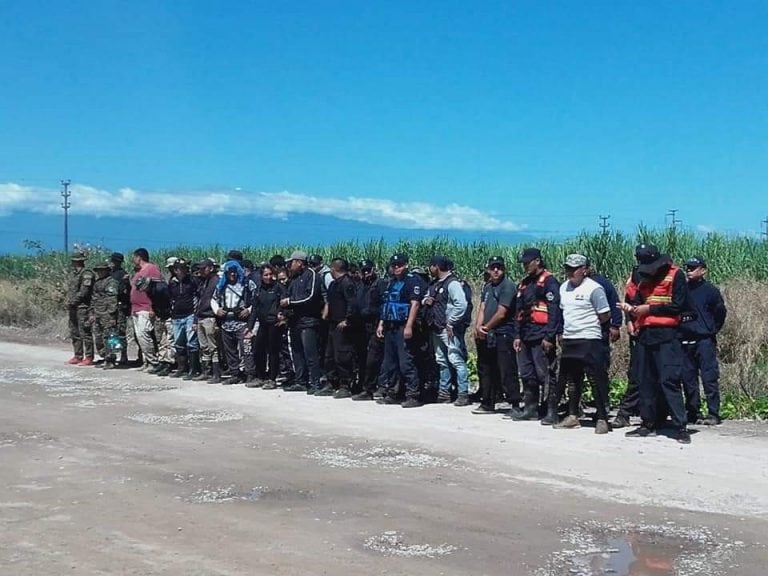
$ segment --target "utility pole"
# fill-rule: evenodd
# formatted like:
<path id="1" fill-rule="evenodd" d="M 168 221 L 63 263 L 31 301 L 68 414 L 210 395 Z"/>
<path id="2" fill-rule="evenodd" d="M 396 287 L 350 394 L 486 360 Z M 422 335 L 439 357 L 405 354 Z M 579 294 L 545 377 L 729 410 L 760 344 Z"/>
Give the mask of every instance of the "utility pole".
<path id="1" fill-rule="evenodd" d="M 764 226 L 765 230 L 761 232 L 764 239 L 764 240 L 768 241 L 768 216 L 766 216 L 766 218 L 760 223 Z"/>
<path id="2" fill-rule="evenodd" d="M 66 255 L 68 252 L 69 241 L 68 236 L 68 211 L 71 206 L 69 199 L 71 195 L 69 188 L 72 181 L 68 179 L 66 180 L 61 180 L 61 184 L 63 188 L 61 192 L 61 195 L 63 199 L 61 206 L 64 211 L 64 251 Z"/>
<path id="3" fill-rule="evenodd" d="M 676 231 L 678 225 L 682 225 L 682 220 L 677 219 L 676 215 L 679 210 L 677 209 L 672 209 L 668 211 L 667 216 L 671 218 L 670 224 L 673 231 Z"/>
<path id="4" fill-rule="evenodd" d="M 598 225 L 601 229 L 603 235 L 607 234 L 610 227 L 610 223 L 609 221 L 611 217 L 610 215 L 604 216 L 600 215 L 599 218 L 602 222 Z"/>

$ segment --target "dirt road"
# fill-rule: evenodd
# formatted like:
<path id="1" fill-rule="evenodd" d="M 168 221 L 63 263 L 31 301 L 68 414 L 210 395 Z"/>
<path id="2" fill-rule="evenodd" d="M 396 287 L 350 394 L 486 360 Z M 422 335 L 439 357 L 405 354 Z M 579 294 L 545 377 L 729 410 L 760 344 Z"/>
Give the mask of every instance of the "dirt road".
<path id="1" fill-rule="evenodd" d="M 136 372 L 67 367 L 67 351 L 0 341 L 0 575 L 161 575 L 208 576 L 335 574 L 439 575 L 686 574 L 758 575 L 768 563 L 768 430 L 761 424 L 732 423 L 694 434 L 692 446 L 683 447 L 665 437 L 631 441 L 618 432 L 599 438 L 588 428 L 570 432 L 472 414 L 465 408 L 430 406 L 415 410 L 295 394 L 162 379 Z"/>

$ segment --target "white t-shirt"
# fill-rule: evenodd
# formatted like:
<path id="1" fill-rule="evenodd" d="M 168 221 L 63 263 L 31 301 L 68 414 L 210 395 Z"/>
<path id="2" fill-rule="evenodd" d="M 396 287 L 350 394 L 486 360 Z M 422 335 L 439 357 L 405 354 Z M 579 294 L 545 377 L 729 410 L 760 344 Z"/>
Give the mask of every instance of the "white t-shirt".
<path id="1" fill-rule="evenodd" d="M 573 287 L 569 281 L 563 282 L 560 287 L 560 304 L 563 314 L 563 339 L 579 339 L 598 340 L 602 338 L 602 333 L 598 315 L 610 311 L 610 309 L 604 289 L 595 281 L 586 277 L 578 287 Z"/>

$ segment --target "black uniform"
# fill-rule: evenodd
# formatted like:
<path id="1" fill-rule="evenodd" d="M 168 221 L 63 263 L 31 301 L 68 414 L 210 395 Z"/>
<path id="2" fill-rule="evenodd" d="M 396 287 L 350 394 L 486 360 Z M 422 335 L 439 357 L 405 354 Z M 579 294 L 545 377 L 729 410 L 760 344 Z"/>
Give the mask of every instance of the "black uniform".
<path id="1" fill-rule="evenodd" d="M 358 307 L 358 298 L 356 285 L 347 273 L 333 280 L 328 290 L 328 315 L 329 329 L 326 353 L 326 366 L 333 364 L 335 371 L 336 382 L 329 382 L 336 387 L 350 392 L 354 371 L 355 340 L 360 338 L 360 317 Z"/>
<path id="2" fill-rule="evenodd" d="M 387 280 L 373 275 L 363 284 L 361 292 L 361 312 L 363 336 L 358 339 L 359 343 L 357 353 L 359 372 L 359 379 L 362 390 L 372 395 L 377 387 L 379 374 L 382 366 L 384 351 L 384 340 L 376 335 L 378 323 L 380 319 L 380 310 L 387 287 Z"/>
<path id="3" fill-rule="evenodd" d="M 324 304 L 322 280 L 320 275 L 311 268 L 306 268 L 292 279 L 288 289 L 289 309 L 291 313 L 289 321 L 290 337 L 295 373 L 295 386 L 307 388 L 310 393 L 319 389 L 322 372 L 320 357 L 319 331 L 321 326 Z"/>
<path id="4" fill-rule="evenodd" d="M 689 309 L 683 315 L 683 321 L 681 325 L 681 337 L 684 351 L 683 364 L 683 379 L 688 423 L 694 423 L 699 419 L 701 403 L 699 384 L 699 375 L 706 396 L 708 415 L 719 421 L 720 417 L 719 366 L 717 356 L 716 334 L 723 328 L 727 313 L 722 296 L 718 288 L 703 279 L 688 282 L 689 296 L 688 305 Z"/>
<path id="5" fill-rule="evenodd" d="M 255 338 L 255 365 L 257 377 L 274 382 L 278 376 L 280 364 L 280 352 L 286 327 L 282 321 L 279 303 L 286 293 L 286 289 L 279 282 L 275 281 L 270 284 L 260 283 L 252 299 L 252 306 L 251 315 L 248 322 L 248 329 L 252 331 L 258 321 L 258 328 Z"/>

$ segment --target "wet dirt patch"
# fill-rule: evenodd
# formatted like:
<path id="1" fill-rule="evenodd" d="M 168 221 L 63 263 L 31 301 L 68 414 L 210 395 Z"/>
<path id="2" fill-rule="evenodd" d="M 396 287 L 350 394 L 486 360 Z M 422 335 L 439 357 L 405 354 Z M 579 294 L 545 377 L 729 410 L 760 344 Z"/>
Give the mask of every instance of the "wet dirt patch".
<path id="1" fill-rule="evenodd" d="M 440 544 L 410 543 L 407 536 L 396 531 L 386 531 L 381 534 L 369 537 L 363 542 L 364 548 L 383 555 L 411 558 L 435 558 L 448 555 L 458 550 L 457 546 L 445 543 Z"/>
<path id="2" fill-rule="evenodd" d="M 153 392 L 176 389 L 176 385 L 158 378 L 150 382 L 136 382 L 123 378 L 119 371 L 110 371 L 107 375 L 100 368 L 44 368 L 30 367 L 0 370 L 0 381 L 37 385 L 43 387 L 50 396 L 65 398 L 89 398 L 71 405 L 84 408 L 89 408 L 110 403 L 106 398 L 134 393 Z"/>
<path id="3" fill-rule="evenodd" d="M 189 425 L 219 423 L 238 421 L 243 419 L 243 414 L 224 410 L 200 410 L 189 412 L 180 412 L 167 414 L 139 413 L 127 416 L 128 419 L 139 423 L 155 425 Z"/>
<path id="4" fill-rule="evenodd" d="M 55 437 L 43 432 L 31 431 L 18 431 L 16 432 L 0 432 L 0 448 L 6 447 L 10 447 L 26 443 L 48 444 L 58 441 Z"/>
<path id="5" fill-rule="evenodd" d="M 197 490 L 187 497 L 183 498 L 186 502 L 202 504 L 219 503 L 238 501 L 253 502 L 262 502 L 273 501 L 282 502 L 302 500 L 309 500 L 313 498 L 313 493 L 309 491 L 277 487 L 258 486 L 249 488 L 242 488 L 235 485 L 214 487 L 208 486 Z"/>
<path id="6" fill-rule="evenodd" d="M 364 448 L 350 447 L 339 447 L 317 448 L 304 455 L 326 467 L 352 469 L 369 468 L 387 470 L 395 470 L 405 468 L 425 469 L 430 468 L 446 467 L 450 465 L 445 458 L 418 451 L 391 447 L 379 446 Z"/>
<path id="7" fill-rule="evenodd" d="M 703 574 L 710 576 L 726 576 L 731 556 L 738 550 L 744 547 L 744 543 L 716 535 L 706 528 L 680 527 L 671 522 L 659 525 L 634 524 L 620 522 L 613 525 L 596 522 L 588 522 L 562 531 L 562 538 L 567 547 L 551 555 L 546 565 L 533 573 L 537 576 L 632 576 L 639 574 L 651 574 L 655 576 L 693 576 Z"/>

